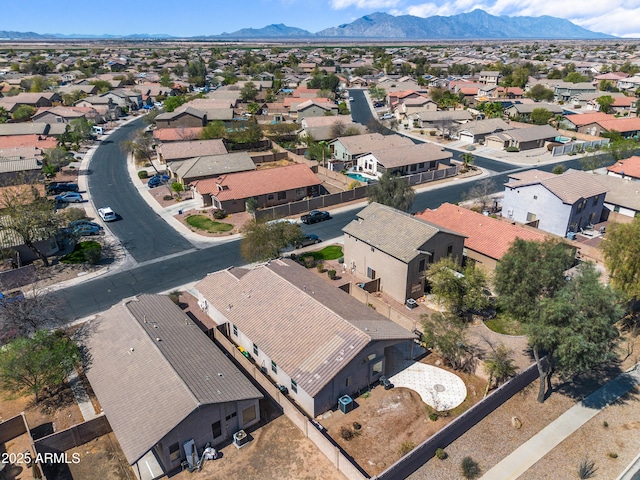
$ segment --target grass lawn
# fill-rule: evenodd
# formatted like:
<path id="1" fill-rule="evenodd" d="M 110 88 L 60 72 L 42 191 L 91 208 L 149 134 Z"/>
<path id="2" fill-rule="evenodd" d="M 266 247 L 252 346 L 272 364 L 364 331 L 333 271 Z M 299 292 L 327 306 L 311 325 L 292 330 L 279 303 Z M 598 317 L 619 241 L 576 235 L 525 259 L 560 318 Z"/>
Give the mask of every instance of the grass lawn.
<path id="1" fill-rule="evenodd" d="M 485 321 L 485 325 L 491 330 L 500 334 L 509 335 L 524 335 L 525 333 L 523 327 L 520 322 L 508 315 L 502 312 L 498 312 L 495 317 L 489 320 Z"/>
<path id="2" fill-rule="evenodd" d="M 341 246 L 335 245 L 331 245 L 333 246 L 328 246 L 319 251 L 309 252 L 301 256 L 301 258 L 308 257 L 313 257 L 315 261 L 324 260 L 334 260 L 343 257 L 343 252 Z"/>
<path id="3" fill-rule="evenodd" d="M 101 246 L 98 242 L 92 241 L 85 241 L 79 243 L 75 246 L 74 251 L 62 257 L 60 261 L 67 264 L 96 263 L 100 260 L 101 250 Z"/>
<path id="4" fill-rule="evenodd" d="M 215 221 L 204 215 L 191 215 L 186 218 L 186 223 L 194 228 L 212 233 L 218 233 L 227 232 L 233 229 L 233 225 L 226 223 L 219 222 Z"/>

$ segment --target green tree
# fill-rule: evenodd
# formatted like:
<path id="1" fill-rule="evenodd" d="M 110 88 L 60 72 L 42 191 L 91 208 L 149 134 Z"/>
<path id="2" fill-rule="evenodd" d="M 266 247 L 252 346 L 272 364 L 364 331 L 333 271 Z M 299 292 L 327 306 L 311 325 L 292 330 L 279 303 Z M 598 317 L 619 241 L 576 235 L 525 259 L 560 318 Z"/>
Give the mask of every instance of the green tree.
<path id="1" fill-rule="evenodd" d="M 251 102 L 256 100 L 258 94 L 258 90 L 254 82 L 246 82 L 240 91 L 240 98 L 245 102 Z"/>
<path id="2" fill-rule="evenodd" d="M 225 138 L 227 131 L 226 127 L 223 121 L 217 120 L 208 124 L 203 128 L 200 139 L 205 140 L 214 139 Z"/>
<path id="3" fill-rule="evenodd" d="M 535 108 L 531 113 L 530 117 L 532 122 L 536 125 L 546 125 L 553 116 L 553 113 L 548 110 L 544 108 Z"/>
<path id="4" fill-rule="evenodd" d="M 311 142 L 308 147 L 305 154 L 306 158 L 320 162 L 324 166 L 328 160 L 332 158 L 332 151 L 325 142 Z"/>
<path id="5" fill-rule="evenodd" d="M 468 456 L 463 458 L 461 465 L 462 476 L 468 480 L 472 480 L 480 476 L 481 470 L 477 462 Z"/>
<path id="6" fill-rule="evenodd" d="M 29 105 L 21 105 L 14 111 L 11 118 L 17 122 L 23 122 L 29 120 L 35 113 L 35 108 Z"/>
<path id="7" fill-rule="evenodd" d="M 156 155 L 155 146 L 155 141 L 152 136 L 148 134 L 142 129 L 135 134 L 133 139 L 122 142 L 121 147 L 122 150 L 128 153 L 132 153 L 135 159 L 138 163 L 149 164 L 153 165 L 153 158 L 154 160 Z"/>
<path id="8" fill-rule="evenodd" d="M 554 91 L 548 88 L 541 84 L 535 84 L 526 94 L 527 97 L 533 99 L 537 101 L 545 101 L 550 102 L 554 100 Z"/>
<path id="9" fill-rule="evenodd" d="M 0 357 L 0 381 L 4 389 L 16 394 L 24 394 L 29 393 L 34 395 L 36 403 L 40 400 L 40 392 L 45 387 L 55 387 L 64 383 L 66 376 L 74 367 L 80 358 L 78 346 L 60 332 L 50 332 L 46 330 L 38 330 L 33 337 L 18 338 L 9 342 Z"/>
<path id="10" fill-rule="evenodd" d="M 56 147 L 54 148 L 45 150 L 43 157 L 44 157 L 44 165 L 49 168 L 56 172 L 60 170 L 60 168 L 66 165 L 70 162 L 71 158 L 71 154 L 62 148 Z"/>
<path id="11" fill-rule="evenodd" d="M 159 81 L 160 85 L 169 88 L 167 87 L 172 87 L 174 83 L 169 74 L 168 73 L 161 76 Z"/>
<path id="12" fill-rule="evenodd" d="M 6 123 L 10 116 L 9 112 L 3 107 L 0 106 L 0 123 Z"/>
<path id="13" fill-rule="evenodd" d="M 369 203 L 375 202 L 392 207 L 405 212 L 409 211 L 415 198 L 415 192 L 409 184 L 408 180 L 386 170 L 380 178 L 378 183 L 371 187 L 368 198 Z"/>
<path id="14" fill-rule="evenodd" d="M 206 65 L 202 59 L 192 61 L 188 63 L 187 69 L 188 81 L 193 84 L 199 87 L 204 86 L 206 79 Z"/>
<path id="15" fill-rule="evenodd" d="M 277 101 L 277 96 L 273 89 L 269 88 L 268 87 L 265 91 L 265 102 L 269 103 L 273 103 Z"/>
<path id="16" fill-rule="evenodd" d="M 3 216 L 0 222 L 0 231 L 18 238 L 34 253 L 42 260 L 45 266 L 50 266 L 45 250 L 37 244 L 42 240 L 48 240 L 56 235 L 60 226 L 60 217 L 56 214 L 53 202 L 41 195 L 34 185 L 19 185 L 11 188 L 4 188 L 0 193 L 0 202 L 3 206 Z"/>
<path id="17" fill-rule="evenodd" d="M 92 85 L 96 86 L 97 90 L 98 88 L 98 93 L 101 94 L 105 93 L 111 90 L 112 86 L 111 83 L 105 80 L 95 80 L 88 82 Z"/>
<path id="18" fill-rule="evenodd" d="M 298 224 L 287 222 L 280 222 L 264 223 L 253 220 L 251 220 L 242 227 L 243 238 L 240 247 L 242 256 L 247 262 L 266 261 L 279 257 L 283 249 L 301 240 L 303 236 L 301 228 Z"/>
<path id="19" fill-rule="evenodd" d="M 386 97 L 386 91 L 383 87 L 378 87 L 374 85 L 369 88 L 370 97 L 375 101 L 381 101 L 385 99 Z"/>
<path id="20" fill-rule="evenodd" d="M 584 83 L 589 81 L 589 78 L 577 72 L 573 71 L 573 72 L 568 73 L 566 77 L 563 79 L 567 82 L 572 83 Z"/>
<path id="21" fill-rule="evenodd" d="M 177 197 L 180 198 L 181 196 L 181 194 L 184 190 L 184 186 L 182 183 L 178 182 L 174 182 L 171 184 L 171 188 L 174 193 L 176 193 Z"/>
<path id="22" fill-rule="evenodd" d="M 629 299 L 640 299 L 640 216 L 636 216 L 631 223 L 624 224 L 620 223 L 613 223 L 609 228 L 602 246 L 606 265 L 613 287 Z"/>
<path id="23" fill-rule="evenodd" d="M 614 102 L 614 100 L 612 96 L 608 95 L 604 95 L 596 98 L 596 101 L 600 107 L 600 111 L 604 113 L 609 113 L 610 109 Z"/>
<path id="24" fill-rule="evenodd" d="M 166 112 L 172 112 L 185 103 L 186 103 L 187 99 L 181 95 L 171 96 L 166 99 L 163 104 L 163 110 Z"/>
<path id="25" fill-rule="evenodd" d="M 515 365 L 512 357 L 513 351 L 507 348 L 504 344 L 501 343 L 496 346 L 490 345 L 491 349 L 487 355 L 484 362 L 484 367 L 489 377 L 487 383 L 485 394 L 485 397 L 494 384 L 498 386 L 516 374 L 517 367 Z"/>
<path id="26" fill-rule="evenodd" d="M 447 314 L 436 313 L 431 315 L 422 315 L 421 317 L 424 333 L 421 338 L 426 344 L 428 348 L 436 350 L 447 365 L 456 370 L 467 370 L 471 368 L 473 364 L 473 355 L 470 350 L 466 345 L 466 325 L 464 321 L 455 315 L 449 313 Z"/>
<path id="27" fill-rule="evenodd" d="M 463 169 L 466 170 L 472 165 L 474 164 L 475 160 L 475 159 L 474 155 L 469 152 L 466 152 L 461 155 L 461 157 L 463 164 Z"/>

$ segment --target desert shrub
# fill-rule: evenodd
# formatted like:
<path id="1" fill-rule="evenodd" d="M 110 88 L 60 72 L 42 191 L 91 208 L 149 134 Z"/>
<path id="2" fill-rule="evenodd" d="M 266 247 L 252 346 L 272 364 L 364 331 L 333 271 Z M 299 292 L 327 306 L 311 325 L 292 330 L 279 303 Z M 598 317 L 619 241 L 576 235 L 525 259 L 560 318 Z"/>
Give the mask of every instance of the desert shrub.
<path id="1" fill-rule="evenodd" d="M 518 147 L 510 146 L 505 149 L 506 152 L 519 152 L 519 148 Z"/>
<path id="2" fill-rule="evenodd" d="M 327 270 L 328 277 L 332 280 L 334 280 L 336 277 L 336 270 L 331 269 L 333 270 Z"/>
<path id="3" fill-rule="evenodd" d="M 441 460 L 445 460 L 448 456 L 448 455 L 444 449 L 440 448 L 438 448 L 435 453 L 436 458 L 437 458 Z"/>
<path id="4" fill-rule="evenodd" d="M 595 466 L 595 462 L 590 460 L 586 456 L 580 463 L 578 469 L 578 477 L 581 479 L 587 479 L 592 478 L 597 470 Z"/>
<path id="5" fill-rule="evenodd" d="M 303 258 L 304 266 L 307 268 L 311 268 L 315 265 L 315 261 L 314 257 L 309 255 L 310 256 L 301 257 Z"/>
<path id="6" fill-rule="evenodd" d="M 463 458 L 461 464 L 461 468 L 462 474 L 465 479 L 475 479 L 480 475 L 481 471 L 479 466 L 477 462 L 468 456 Z"/>
<path id="7" fill-rule="evenodd" d="M 63 214 L 65 219 L 69 222 L 86 219 L 87 217 L 86 212 L 83 208 L 69 207 L 64 210 Z"/>
<path id="8" fill-rule="evenodd" d="M 353 431 L 348 428 L 344 426 L 341 429 L 340 433 L 342 438 L 347 441 L 351 440 L 354 436 L 354 435 Z"/>
<path id="9" fill-rule="evenodd" d="M 148 178 L 148 172 L 145 170 L 140 170 L 139 172 L 138 170 L 138 175 L 139 179 L 144 179 Z"/>
<path id="10" fill-rule="evenodd" d="M 362 428 L 361 424 L 357 422 L 353 422 L 352 427 L 353 425 L 354 430 L 356 430 L 356 431 L 361 429 Z"/>
<path id="11" fill-rule="evenodd" d="M 618 458 L 618 454 L 615 452 L 609 452 L 608 455 L 610 458 L 614 459 Z"/>
<path id="12" fill-rule="evenodd" d="M 433 421 L 437 421 L 439 417 L 436 413 L 432 413 L 430 414 L 429 415 L 429 419 Z"/>
<path id="13" fill-rule="evenodd" d="M 324 271 L 324 263 L 320 261 L 316 265 L 317 270 L 319 273 L 323 273 Z"/>
<path id="14" fill-rule="evenodd" d="M 607 428 L 609 425 L 607 421 L 603 421 L 603 427 Z"/>
<path id="15" fill-rule="evenodd" d="M 353 180 L 355 181 L 350 182 L 347 188 L 347 190 L 352 190 L 360 186 L 360 182 L 356 181 L 358 180 Z"/>
<path id="16" fill-rule="evenodd" d="M 221 209 L 217 209 L 213 211 L 213 218 L 218 220 L 223 219 L 227 217 L 225 210 Z"/>
<path id="17" fill-rule="evenodd" d="M 180 298 L 181 291 L 177 290 L 172 290 L 168 295 L 168 296 L 173 303 L 177 305 L 180 305 L 179 296 Z"/>
<path id="18" fill-rule="evenodd" d="M 410 441 L 406 441 L 401 444 L 401 445 L 399 449 L 399 453 L 402 457 L 412 451 L 415 447 L 414 443 Z"/>
<path id="19" fill-rule="evenodd" d="M 173 196 L 171 195 L 164 195 L 163 198 L 163 200 L 168 201 L 173 199 Z"/>

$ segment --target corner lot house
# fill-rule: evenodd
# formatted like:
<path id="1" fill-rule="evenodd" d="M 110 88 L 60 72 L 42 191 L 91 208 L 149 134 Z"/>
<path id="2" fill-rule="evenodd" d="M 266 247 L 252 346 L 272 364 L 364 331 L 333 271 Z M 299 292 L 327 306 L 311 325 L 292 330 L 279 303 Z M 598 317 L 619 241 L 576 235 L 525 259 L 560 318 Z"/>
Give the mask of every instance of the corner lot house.
<path id="1" fill-rule="evenodd" d="M 206 303 L 206 312 L 219 325 L 227 324 L 229 338 L 247 351 L 263 372 L 288 389 L 291 397 L 309 416 L 314 417 L 337 406 L 337 399 L 346 394 L 350 395 L 375 382 L 385 373 L 387 352 L 391 347 L 414 338 L 411 333 L 291 260 L 274 260 L 253 269 L 233 268 L 212 273 L 195 286 Z"/>
<path id="2" fill-rule="evenodd" d="M 329 143 L 329 147 L 336 159 L 344 162 L 350 167 L 352 162 L 361 156 L 371 151 L 415 145 L 410 139 L 399 135 L 391 135 L 385 136 L 379 133 L 368 134 L 340 137 Z"/>
<path id="3" fill-rule="evenodd" d="M 455 257 L 458 262 L 462 262 L 464 239 L 463 235 L 436 226 L 430 223 L 395 209 L 373 202 L 357 214 L 357 218 L 343 228 L 344 236 L 344 264 L 359 276 L 372 280 L 380 279 L 380 290 L 402 304 L 409 298 L 417 298 L 423 295 L 425 290 L 424 274 L 431 264 L 447 256 Z"/>
<path id="4" fill-rule="evenodd" d="M 540 232 L 497 219 L 448 203 L 444 203 L 435 210 L 428 209 L 415 215 L 416 217 L 429 222 L 439 227 L 461 233 L 465 236 L 464 245 L 466 259 L 474 261 L 477 266 L 487 271 L 493 271 L 511 245 L 517 238 L 528 241 L 544 241 L 548 236 Z"/>
<path id="5" fill-rule="evenodd" d="M 95 327 L 86 344 L 92 360 L 87 376 L 129 463 L 140 476 L 141 469 L 159 468 L 161 473 L 168 473 L 179 468 L 185 458 L 184 443 L 193 440 L 196 448 L 201 449 L 209 442 L 214 446 L 232 437 L 233 433 L 257 423 L 260 417 L 259 400 L 263 396 L 253 385 L 207 337 L 168 297 L 146 294 L 122 302 L 102 314 L 93 322 Z"/>
<path id="6" fill-rule="evenodd" d="M 438 169 L 440 165 L 449 166 L 452 153 L 444 150 L 443 148 L 437 145 L 429 143 L 423 143 L 410 146 L 379 150 L 373 151 L 369 154 L 362 156 L 357 159 L 357 170 L 371 175 L 380 176 L 387 170 L 393 173 L 398 173 L 401 175 L 409 175 Z"/>
<path id="7" fill-rule="evenodd" d="M 544 231 L 563 237 L 569 232 L 577 232 L 589 225 L 600 221 L 607 188 L 598 183 L 590 173 L 570 169 L 561 176 L 539 170 L 530 170 L 509 175 L 510 180 L 505 186 L 502 215 L 517 222 L 530 224 Z"/>

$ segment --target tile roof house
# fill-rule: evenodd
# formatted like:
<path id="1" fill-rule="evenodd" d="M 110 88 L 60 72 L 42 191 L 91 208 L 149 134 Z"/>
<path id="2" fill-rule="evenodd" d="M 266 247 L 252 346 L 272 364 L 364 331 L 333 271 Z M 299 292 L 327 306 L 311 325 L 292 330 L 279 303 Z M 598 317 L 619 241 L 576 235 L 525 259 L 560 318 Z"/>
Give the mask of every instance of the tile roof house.
<path id="1" fill-rule="evenodd" d="M 306 197 L 318 195 L 321 181 L 306 164 L 296 164 L 290 166 L 226 174 L 218 177 L 195 181 L 193 185 L 195 198 L 199 199 L 203 206 L 213 206 L 219 209 L 223 209 L 228 213 L 237 213 L 245 211 L 247 199 L 254 197 L 257 199 L 259 208 L 274 206 L 301 200 Z"/>
<path id="2" fill-rule="evenodd" d="M 288 388 L 290 395 L 311 418 L 337 406 L 337 399 L 346 394 L 352 395 L 375 382 L 386 373 L 386 356 L 390 348 L 413 338 L 411 333 L 290 259 L 276 260 L 252 269 L 233 268 L 210 274 L 195 286 L 201 297 L 207 301 L 206 313 L 220 325 L 227 324 L 229 337 L 249 353 L 258 366 L 277 383 Z"/>
<path id="3" fill-rule="evenodd" d="M 222 139 L 212 139 L 210 140 L 197 140 L 174 142 L 159 145 L 156 149 L 160 162 L 166 164 L 176 161 L 184 160 L 190 158 L 207 155 L 219 155 L 228 153 L 227 149 Z"/>
<path id="4" fill-rule="evenodd" d="M 172 112 L 168 112 L 162 113 L 156 116 L 155 120 L 157 128 L 183 128 L 204 127 L 207 123 L 207 113 L 193 107 L 183 105 L 183 106 Z"/>
<path id="5" fill-rule="evenodd" d="M 601 120 L 615 120 L 615 116 L 607 114 L 603 112 L 596 112 L 594 113 L 575 114 L 569 115 L 565 115 L 562 121 L 562 127 L 569 130 L 579 131 L 577 132 L 596 136 L 596 132 L 592 133 L 592 128 L 591 124 Z"/>
<path id="6" fill-rule="evenodd" d="M 525 150 L 544 147 L 546 143 L 553 140 L 560 135 L 558 131 L 549 125 L 539 125 L 527 127 L 512 129 L 502 132 L 492 134 L 485 137 L 485 143 L 487 147 L 499 149 L 510 147 L 515 147 L 521 150 Z"/>
<path id="7" fill-rule="evenodd" d="M 314 140 L 319 141 L 333 140 L 337 135 L 334 134 L 339 130 L 356 129 L 361 135 L 367 132 L 366 127 L 361 124 L 352 121 L 351 116 L 345 115 L 340 115 L 336 116 L 307 117 L 301 120 L 300 124 L 303 130 L 303 135 L 310 135 Z"/>
<path id="8" fill-rule="evenodd" d="M 373 202 L 357 214 L 357 219 L 344 226 L 344 256 L 345 266 L 360 277 L 371 280 L 379 279 L 379 289 L 398 302 L 403 303 L 409 298 L 417 298 L 424 295 L 425 289 L 424 273 L 430 265 L 447 256 L 451 256 L 462 262 L 464 237 L 460 234 L 440 227 L 395 209 Z"/>
<path id="9" fill-rule="evenodd" d="M 563 113 L 563 108 L 559 105 L 542 102 L 534 102 L 530 103 L 521 103 L 513 104 L 504 111 L 511 118 L 518 117 L 528 119 L 533 111 L 537 109 L 544 109 L 554 114 L 554 115 Z"/>
<path id="10" fill-rule="evenodd" d="M 104 312 L 91 322 L 91 331 L 86 342 L 91 361 L 86 374 L 129 464 L 138 472 L 147 467 L 142 459 L 154 455 L 165 474 L 178 469 L 185 458 L 184 443 L 192 439 L 199 450 L 209 442 L 214 446 L 232 437 L 233 433 L 258 422 L 260 417 L 258 401 L 263 396 L 215 344 L 166 296 L 144 294 L 124 301 Z"/>
<path id="11" fill-rule="evenodd" d="M 484 140 L 487 135 L 512 129 L 510 125 L 500 118 L 491 118 L 489 119 L 472 121 L 465 124 L 460 127 L 457 133 L 460 140 L 466 143 L 477 143 Z"/>
<path id="12" fill-rule="evenodd" d="M 393 148 L 386 148 L 379 150 L 374 150 L 370 153 L 357 158 L 357 171 L 376 176 L 381 176 L 386 171 L 403 175 L 410 175 L 438 169 L 450 165 L 450 160 L 453 154 L 442 147 L 438 145 L 430 143 L 423 143 Z"/>
<path id="13" fill-rule="evenodd" d="M 578 232 L 589 225 L 600 222 L 602 214 L 606 188 L 596 181 L 591 174 L 571 169 L 560 175 L 534 169 L 509 175 L 510 180 L 505 185 L 505 193 L 503 201 L 502 216 L 521 223 L 526 223 L 545 231 L 563 237 L 570 232 Z"/>
<path id="14" fill-rule="evenodd" d="M 616 118 L 612 120 L 599 120 L 590 125 L 595 132 L 591 135 L 600 135 L 604 132 L 610 132 L 615 131 L 620 133 L 623 137 L 627 138 L 637 136 L 640 132 L 640 118 L 636 117 L 625 117 L 621 118 Z"/>
<path id="15" fill-rule="evenodd" d="M 303 119 L 309 117 L 318 117 L 330 114 L 333 116 L 338 115 L 338 106 L 333 102 L 323 102 L 313 99 L 308 99 L 304 102 L 292 105 L 290 111 L 292 118 L 296 118 L 299 123 Z"/>
<path id="16" fill-rule="evenodd" d="M 203 128 L 204 127 L 179 127 L 175 128 L 158 128 L 153 131 L 153 138 L 163 143 L 174 142 L 178 142 L 196 140 L 200 138 Z"/>
<path id="17" fill-rule="evenodd" d="M 346 163 L 350 166 L 358 157 L 376 150 L 381 150 L 387 148 L 397 148 L 403 146 L 409 146 L 415 144 L 408 138 L 397 135 L 389 135 L 385 136 L 379 133 L 369 133 L 367 134 L 340 137 L 328 143 L 329 147 L 332 152 L 335 159 Z"/>
<path id="18" fill-rule="evenodd" d="M 611 221 L 613 215 L 621 215 L 633 218 L 640 215 L 640 184 L 626 177 L 625 179 L 608 174 L 606 175 L 594 175 L 595 180 L 608 190 L 605 195 L 604 204 L 605 211 L 602 216 Z"/>
<path id="19" fill-rule="evenodd" d="M 474 261 L 480 267 L 488 271 L 493 271 L 516 238 L 528 241 L 544 241 L 548 236 L 543 233 L 484 215 L 449 203 L 445 203 L 433 210 L 428 209 L 415 215 L 416 217 L 436 225 L 461 234 L 465 236 L 464 245 L 466 258 Z"/>
<path id="20" fill-rule="evenodd" d="M 256 166 L 251 157 L 248 153 L 243 151 L 225 154 L 209 155 L 204 155 L 169 163 L 169 169 L 172 174 L 176 176 L 178 182 L 187 185 L 196 181 L 211 178 L 216 178 L 226 174 L 255 170 Z"/>
<path id="21" fill-rule="evenodd" d="M 635 181 L 640 181 L 640 156 L 632 156 L 632 157 L 622 160 L 617 161 L 616 163 L 610 166 L 606 167 L 608 177 L 609 176 L 613 176 L 631 179 Z"/>

